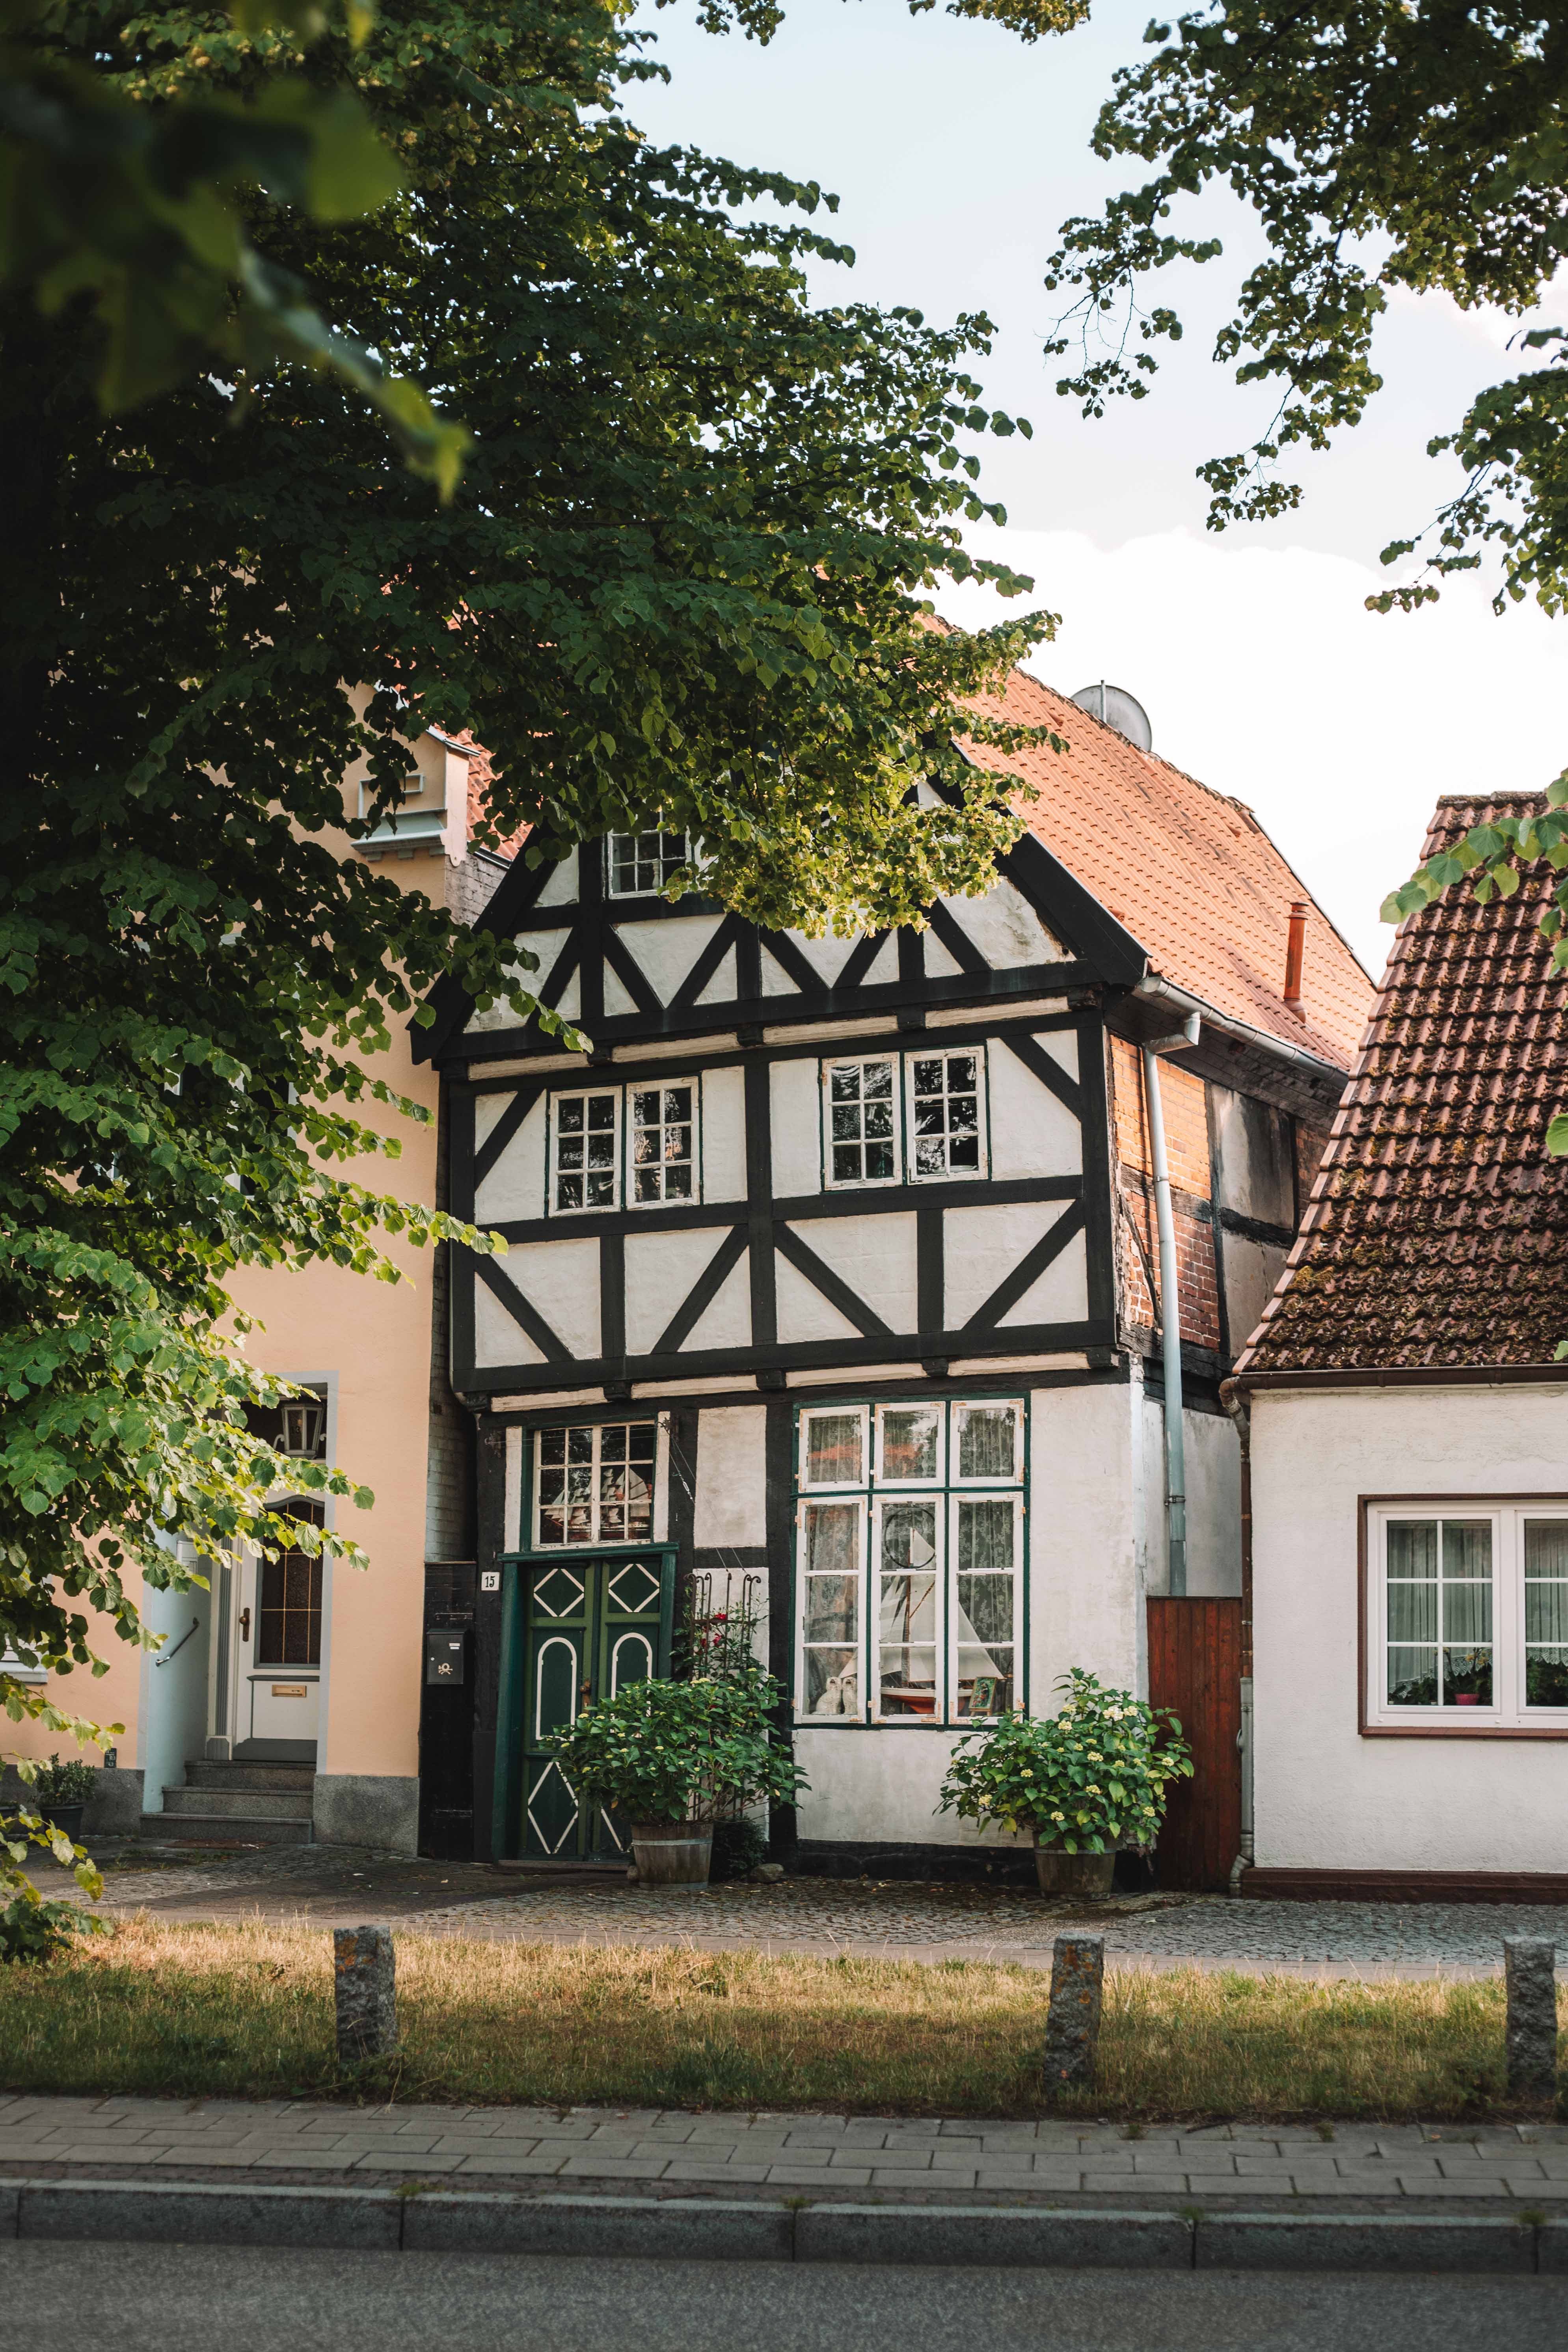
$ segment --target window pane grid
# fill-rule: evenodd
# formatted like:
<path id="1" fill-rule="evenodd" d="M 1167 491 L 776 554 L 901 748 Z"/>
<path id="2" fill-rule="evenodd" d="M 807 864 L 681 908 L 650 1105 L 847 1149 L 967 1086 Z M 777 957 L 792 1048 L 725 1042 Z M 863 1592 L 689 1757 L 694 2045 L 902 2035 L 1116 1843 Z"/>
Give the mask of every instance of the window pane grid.
<path id="1" fill-rule="evenodd" d="M 981 1172 L 979 1056 L 973 1051 L 909 1057 L 911 1111 L 911 1173 L 916 1179 Z"/>
<path id="2" fill-rule="evenodd" d="M 1367 1512 L 1368 1552 L 1376 1580 L 1371 1582 L 1366 1727 L 1451 1734 L 1563 1729 L 1568 1723 L 1568 1507 L 1553 1496 L 1542 1505 L 1525 1500 L 1457 1498 L 1453 1506 L 1373 1505 Z"/>
<path id="3" fill-rule="evenodd" d="M 318 1667 L 321 1662 L 321 1624 L 322 1600 L 322 1559 L 299 1549 L 293 1549 L 262 1556 L 258 1580 L 258 1617 L 255 1664 L 259 1667 Z M 282 1509 L 281 1516 L 320 1526 L 324 1522 L 320 1506 L 299 1506 Z"/>
<path id="4" fill-rule="evenodd" d="M 676 873 L 689 862 L 688 837 L 684 832 L 650 831 L 629 835 L 613 835 L 608 837 L 607 877 L 611 897 L 653 895 L 666 888 Z"/>
<path id="5" fill-rule="evenodd" d="M 1524 1604 L 1524 1701 L 1526 1708 L 1568 1707 L 1568 1520 L 1526 1519 L 1523 1528 Z"/>
<path id="6" fill-rule="evenodd" d="M 830 1065 L 826 1067 L 827 1175 L 831 1186 L 892 1182 L 899 1174 L 895 1064 L 891 1058 Z"/>
<path id="7" fill-rule="evenodd" d="M 646 1421 L 572 1426 L 539 1431 L 535 1438 L 536 1548 L 647 1542 L 653 1538 L 653 1501 L 657 1450 L 657 1422 Z"/>
<path id="8" fill-rule="evenodd" d="M 589 1209 L 612 1209 L 619 1205 L 619 1091 L 606 1090 L 553 1097 L 552 1202 L 556 1212 Z"/>
<path id="9" fill-rule="evenodd" d="M 978 1403 L 826 1407 L 800 1414 L 797 1469 L 800 1491 L 800 1659 L 796 1703 L 802 1717 L 952 1725 L 994 1717 L 1013 1705 L 1020 1692 L 1023 1509 L 1022 1400 Z M 853 1486 L 858 1493 L 827 1497 L 821 1489 Z M 968 1478 L 959 1488 L 961 1460 Z"/>
<path id="10" fill-rule="evenodd" d="M 1489 1708 L 1493 1702 L 1493 1549 L 1490 1520 L 1391 1520 L 1386 1531 L 1387 1650 L 1384 1695 L 1390 1707 Z"/>
<path id="11" fill-rule="evenodd" d="M 689 1202 L 700 1200 L 700 1083 L 689 1078 L 622 1090 L 619 1087 L 552 1095 L 548 1207 L 552 1214 Z M 626 1169 L 622 1168 L 623 1112 L 626 1125 Z"/>
<path id="12" fill-rule="evenodd" d="M 695 1087 L 689 1083 L 649 1088 L 634 1088 L 631 1093 L 631 1197 L 634 1204 L 691 1200 L 695 1195 Z"/>

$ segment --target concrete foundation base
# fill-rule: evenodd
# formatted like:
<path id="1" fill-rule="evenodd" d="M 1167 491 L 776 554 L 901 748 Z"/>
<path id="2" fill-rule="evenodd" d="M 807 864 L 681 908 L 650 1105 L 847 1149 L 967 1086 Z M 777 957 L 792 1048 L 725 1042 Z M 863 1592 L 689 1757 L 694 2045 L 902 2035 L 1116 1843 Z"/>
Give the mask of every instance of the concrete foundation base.
<path id="1" fill-rule="evenodd" d="M 419 1787 L 416 1777 L 317 1773 L 314 1783 L 312 1821 L 315 1843 L 369 1846 L 384 1851 L 413 1855 L 418 1852 Z"/>

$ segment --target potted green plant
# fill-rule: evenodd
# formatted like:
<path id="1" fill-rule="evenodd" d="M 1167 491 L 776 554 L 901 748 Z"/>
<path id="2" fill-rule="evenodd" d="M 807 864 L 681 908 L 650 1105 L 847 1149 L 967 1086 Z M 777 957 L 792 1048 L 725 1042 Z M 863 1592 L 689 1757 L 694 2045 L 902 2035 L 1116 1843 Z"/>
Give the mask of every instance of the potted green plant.
<path id="1" fill-rule="evenodd" d="M 1040 1891 L 1089 1896 L 1110 1891 L 1117 1849 L 1152 1847 L 1163 1815 L 1169 1781 L 1192 1775 L 1192 1757 L 1174 1716 L 1100 1684 L 1096 1675 L 1075 1668 L 1058 1685 L 1068 1694 L 1057 1716 L 1038 1718 L 1015 1710 L 958 1744 L 943 1784 L 940 1810 L 1014 1832 L 1031 1832 L 1035 1839 Z"/>
<path id="2" fill-rule="evenodd" d="M 637 1874 L 644 1883 L 703 1885 L 709 1879 L 715 1814 L 763 1801 L 792 1803 L 805 1778 L 781 1746 L 773 1718 L 783 1698 L 777 1684 L 749 1661 L 718 1675 L 637 1682 L 583 1711 L 574 1724 L 545 1742 L 575 1792 L 628 1819 Z"/>
<path id="3" fill-rule="evenodd" d="M 97 1776 L 94 1769 L 76 1758 L 62 1763 L 56 1753 L 47 1765 L 38 1767 L 31 1793 L 38 1814 L 73 1842 L 80 1835 L 83 1808 L 93 1794 Z"/>

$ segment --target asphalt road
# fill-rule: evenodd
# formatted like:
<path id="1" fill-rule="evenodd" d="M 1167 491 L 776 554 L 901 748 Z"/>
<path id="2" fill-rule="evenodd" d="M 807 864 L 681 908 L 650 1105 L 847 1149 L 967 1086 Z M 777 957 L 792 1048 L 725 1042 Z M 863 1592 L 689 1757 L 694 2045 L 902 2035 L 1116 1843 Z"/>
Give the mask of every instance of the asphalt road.
<path id="1" fill-rule="evenodd" d="M 74 2352 L 97 2340 L 129 2352 L 286 2352 L 322 2344 L 342 2352 L 1430 2352 L 1434 2342 L 1492 2343 L 1513 2352 L 1561 2352 L 1568 2338 L 1568 2279 L 1121 2273 L 716 2263 L 14 2242 L 0 2244 L 0 2338 L 29 2352 Z"/>

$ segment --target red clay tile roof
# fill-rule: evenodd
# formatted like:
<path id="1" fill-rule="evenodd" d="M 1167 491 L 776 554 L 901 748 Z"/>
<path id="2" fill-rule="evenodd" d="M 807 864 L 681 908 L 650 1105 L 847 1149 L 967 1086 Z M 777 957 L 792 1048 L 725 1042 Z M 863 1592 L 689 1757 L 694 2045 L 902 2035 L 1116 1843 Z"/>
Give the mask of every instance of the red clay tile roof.
<path id="1" fill-rule="evenodd" d="M 972 743 L 963 747 L 978 762 L 1017 773 L 1037 788 L 1038 797 L 1024 810 L 1033 832 L 1143 947 L 1156 973 L 1222 1013 L 1349 1071 L 1371 1010 L 1374 984 L 1250 811 L 1242 803 L 1213 791 L 1162 759 L 1142 753 L 1121 735 L 1026 674 L 1014 670 L 1004 698 L 985 698 L 975 706 L 987 714 L 1024 725 L 1047 726 L 1069 742 L 1066 756 L 1042 748 L 1007 756 Z M 1302 1019 L 1286 1008 L 1282 997 L 1290 905 L 1305 899 L 1311 908 L 1305 932 Z"/>
<path id="2" fill-rule="evenodd" d="M 1484 1366 L 1547 1363 L 1568 1331 L 1568 1167 L 1545 1153 L 1546 1122 L 1568 1099 L 1568 996 L 1536 924 L 1557 878 L 1545 866 L 1525 870 L 1517 894 L 1482 908 L 1463 885 L 1403 923 L 1394 943 L 1365 1045 L 1347 1087 L 1298 1239 L 1277 1289 L 1235 1372 L 1365 1367 Z M 1423 856 L 1451 846 L 1474 824 L 1541 810 L 1539 795 L 1504 794 L 1439 801 Z"/>

